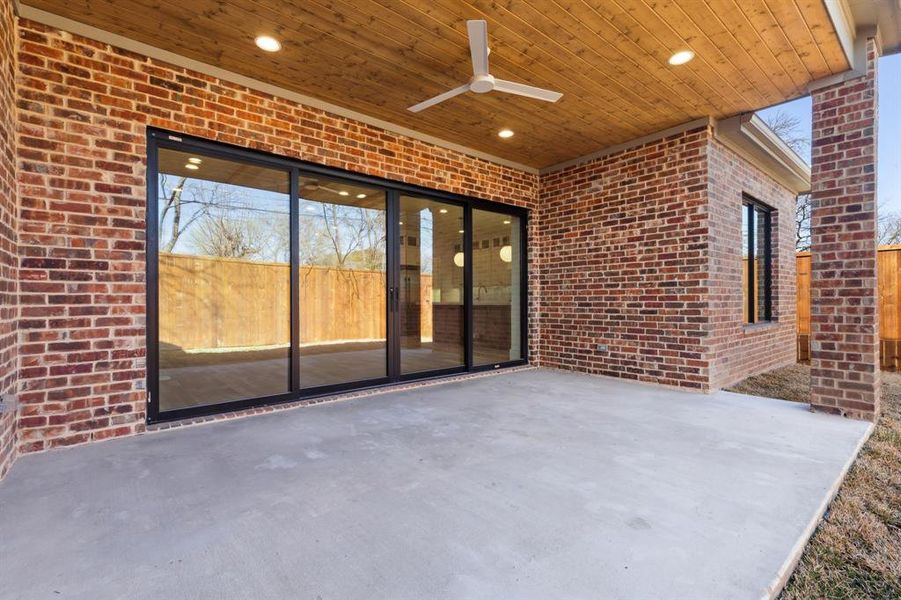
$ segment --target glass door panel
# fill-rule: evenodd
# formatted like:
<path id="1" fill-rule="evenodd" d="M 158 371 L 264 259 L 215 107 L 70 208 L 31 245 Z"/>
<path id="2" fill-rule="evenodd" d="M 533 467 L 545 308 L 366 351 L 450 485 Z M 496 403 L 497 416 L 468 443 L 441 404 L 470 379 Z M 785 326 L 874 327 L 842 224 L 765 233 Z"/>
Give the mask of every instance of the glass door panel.
<path id="1" fill-rule="evenodd" d="M 290 389 L 290 220 L 289 172 L 232 160 L 163 148 L 159 150 L 157 184 L 158 210 L 158 320 L 159 408 L 162 412 L 287 393 Z"/>
<path id="2" fill-rule="evenodd" d="M 401 194 L 399 201 L 398 227 L 400 255 L 398 279 L 399 289 L 398 323 L 400 352 L 400 374 L 406 374 L 465 366 L 464 289 L 464 211 L 462 206 Z"/>
<path id="3" fill-rule="evenodd" d="M 300 387 L 304 388 L 319 387 L 387 377 L 386 276 L 386 225 L 387 207 L 385 191 L 336 178 L 318 176 L 301 176 L 299 190 L 299 292 Z"/>
<path id="4" fill-rule="evenodd" d="M 473 347 L 473 365 L 481 365 L 522 359 L 521 332 L 521 228 L 520 218 L 509 214 L 473 209 L 472 259 L 473 263 L 472 287 L 473 301 L 472 315 Z"/>

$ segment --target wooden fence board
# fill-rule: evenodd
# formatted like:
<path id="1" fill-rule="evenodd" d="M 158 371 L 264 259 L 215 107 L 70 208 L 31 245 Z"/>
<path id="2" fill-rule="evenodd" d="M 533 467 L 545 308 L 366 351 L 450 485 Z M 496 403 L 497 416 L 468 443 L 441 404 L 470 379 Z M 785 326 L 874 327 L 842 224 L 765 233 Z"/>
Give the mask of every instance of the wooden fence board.
<path id="1" fill-rule="evenodd" d="M 286 263 L 272 263 L 226 258 L 162 254 L 159 258 L 159 308 L 160 342 L 189 350 L 286 345 L 290 339 L 290 266 Z M 385 339 L 386 317 L 385 273 L 303 265 L 300 270 L 301 289 L 300 322 L 301 344 L 355 340 Z M 432 337 L 432 277 L 423 274 L 420 287 L 421 336 Z"/>
<path id="2" fill-rule="evenodd" d="M 880 331 L 881 365 L 883 369 L 897 370 L 901 361 L 901 291 L 898 284 L 901 279 L 901 246 L 884 246 L 879 248 L 877 261 L 878 275 L 878 295 L 880 318 Z M 811 260 L 810 252 L 798 253 L 796 258 L 797 270 L 797 328 L 799 361 L 809 359 Z"/>

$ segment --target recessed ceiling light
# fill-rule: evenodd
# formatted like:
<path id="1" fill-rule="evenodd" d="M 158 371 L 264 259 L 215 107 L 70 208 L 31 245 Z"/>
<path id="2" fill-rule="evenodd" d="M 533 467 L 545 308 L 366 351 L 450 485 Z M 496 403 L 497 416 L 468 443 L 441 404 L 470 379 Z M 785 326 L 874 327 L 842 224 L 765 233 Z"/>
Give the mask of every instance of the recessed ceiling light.
<path id="1" fill-rule="evenodd" d="M 669 64 L 674 65 L 681 65 L 686 63 L 692 60 L 695 55 L 693 51 L 689 50 L 682 50 L 673 54 L 668 60 Z"/>
<path id="2" fill-rule="evenodd" d="M 186 165 L 185 163 L 185 168 L 191 170 L 198 170 L 199 168 L 198 164 L 188 163 Z"/>
<path id="3" fill-rule="evenodd" d="M 344 190 L 340 190 L 342 191 L 339 191 L 339 195 L 344 196 L 349 196 L 349 192 Z"/>
<path id="4" fill-rule="evenodd" d="M 448 211 L 448 210 L 443 208 L 438 211 L 442 214 L 446 214 Z"/>
<path id="5" fill-rule="evenodd" d="M 512 137 L 514 134 L 513 130 L 507 129 L 503 129 L 498 132 L 498 136 L 505 139 Z"/>
<path id="6" fill-rule="evenodd" d="M 281 42 L 270 36 L 262 35 L 255 38 L 255 42 L 258 47 L 263 50 L 269 52 L 276 52 L 282 49 Z"/>
<path id="7" fill-rule="evenodd" d="M 512 222 L 509 220 L 505 220 L 504 219 L 503 224 L 508 225 Z"/>
<path id="8" fill-rule="evenodd" d="M 200 158 L 194 157 L 190 157 L 188 160 L 189 163 L 198 164 L 198 165 L 202 163 L 202 161 Z"/>
<path id="9" fill-rule="evenodd" d="M 463 231 L 462 229 L 457 232 L 461 234 L 465 233 L 464 232 L 464 229 Z"/>
<path id="10" fill-rule="evenodd" d="M 363 199 L 367 197 L 368 196 L 364 193 L 360 193 L 356 195 L 356 198 L 361 199 Z"/>

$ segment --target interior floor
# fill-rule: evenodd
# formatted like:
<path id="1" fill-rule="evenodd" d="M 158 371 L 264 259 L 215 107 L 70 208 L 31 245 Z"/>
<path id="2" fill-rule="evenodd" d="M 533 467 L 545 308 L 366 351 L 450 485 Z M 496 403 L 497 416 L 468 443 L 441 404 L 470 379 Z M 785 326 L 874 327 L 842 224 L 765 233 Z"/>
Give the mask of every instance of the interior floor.
<path id="1" fill-rule="evenodd" d="M 285 348 L 257 351 L 189 354 L 167 348 L 161 355 L 160 382 L 160 408 L 164 411 L 281 394 L 289 392 L 289 351 Z M 301 387 L 308 388 L 386 377 L 386 353 L 384 345 L 356 343 L 301 348 Z M 418 348 L 403 348 L 402 353 L 402 368 L 404 373 L 414 373 L 462 366 L 461 355 L 427 343 Z M 474 359 L 475 365 L 490 364 L 509 360 L 508 353 L 501 351 L 475 352 Z"/>

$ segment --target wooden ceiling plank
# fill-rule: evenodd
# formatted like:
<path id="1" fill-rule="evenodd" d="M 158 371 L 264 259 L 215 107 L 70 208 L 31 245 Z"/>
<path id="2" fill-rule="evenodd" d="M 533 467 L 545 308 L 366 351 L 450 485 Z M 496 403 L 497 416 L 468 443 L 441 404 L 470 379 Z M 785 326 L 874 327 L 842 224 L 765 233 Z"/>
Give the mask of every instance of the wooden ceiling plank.
<path id="1" fill-rule="evenodd" d="M 537 60 L 554 59 L 558 54 L 547 48 L 547 44 L 536 44 L 534 37 L 530 37 L 502 26 L 489 14 L 475 7 L 478 14 L 463 10 L 459 2 L 455 0 L 448 2 L 441 0 L 433 0 L 421 11 L 441 22 L 450 22 L 476 17 L 486 18 L 489 22 L 490 37 L 496 44 L 505 45 L 514 48 L 529 58 L 537 52 L 542 54 Z M 608 74 L 597 71 L 600 76 L 613 88 L 618 90 L 631 100 L 623 100 L 619 95 L 613 95 L 616 99 L 607 107 L 608 111 L 614 106 L 611 118 L 617 119 L 631 130 L 633 135 L 640 131 L 647 121 L 639 120 L 638 113 L 645 112 L 635 107 L 644 105 L 644 100 L 636 93 Z M 560 103 L 573 101 L 565 97 Z M 594 71 L 593 67 L 586 65 Z"/>
<path id="2" fill-rule="evenodd" d="M 516 156 L 516 161 L 538 167 L 543 162 L 534 144 L 520 142 L 518 147 L 500 140 L 495 142 L 493 132 L 497 129 L 492 125 L 479 121 L 477 115 L 486 111 L 473 110 L 471 106 L 462 106 L 459 113 L 470 118 L 465 124 L 466 130 L 491 131 L 482 137 L 466 135 L 466 131 L 460 129 L 458 138 L 464 138 L 468 146 L 495 154 L 502 153 L 507 156 Z M 359 96 L 366 102 L 355 102 L 349 107 L 389 121 L 397 122 L 396 111 L 385 109 L 381 98 L 385 97 L 399 86 L 410 87 L 405 78 L 392 75 L 390 71 L 378 70 L 371 72 L 370 76 L 388 76 L 394 81 L 387 83 L 371 83 Z M 193 58 L 192 53 L 196 48 L 201 48 L 211 38 L 196 22 L 192 23 L 191 31 L 187 32 L 177 25 L 178 20 L 167 14 L 168 19 L 160 19 L 156 25 L 160 36 L 183 36 L 189 43 L 175 43 L 174 48 L 177 53 Z M 339 59 L 346 64 L 358 62 L 365 67 L 365 61 L 352 54 L 337 56 L 318 55 L 314 50 L 306 49 L 294 66 L 285 68 L 282 64 L 278 76 L 272 82 L 290 90 L 302 74 L 311 70 L 303 68 L 304 62 L 313 59 L 322 65 L 322 61 Z M 330 73 L 320 74 L 313 95 L 335 104 L 347 106 L 347 80 Z M 211 55 L 218 56 L 217 66 L 254 78 L 258 73 L 246 70 L 246 63 L 239 59 L 235 59 L 222 47 L 218 49 L 207 49 L 197 53 L 197 60 L 208 60 Z M 129 37 L 151 44 L 160 40 L 142 39 L 142 30 L 125 21 L 120 11 L 114 9 L 108 16 L 116 18 Z M 423 131 L 439 138 L 446 135 L 445 123 L 436 115 L 426 120 Z M 574 137 L 573 145 L 587 150 L 596 147 L 596 142 L 592 140 L 581 141 Z M 559 130 L 555 126 L 539 127 L 541 136 L 559 135 Z M 515 122 L 524 134 L 535 124 L 519 117 Z M 167 6 L 157 1 L 155 9 L 166 15 Z M 500 113 L 496 110 L 488 110 L 492 116 Z"/>
<path id="3" fill-rule="evenodd" d="M 524 164 L 543 167 L 647 135 L 699 116 L 723 117 L 795 97 L 809 80 L 847 69 L 847 61 L 821 0 L 708 0 L 708 4 L 651 0 L 250 0 L 22 0 L 25 4 L 235 73 L 434 136 Z M 492 71 L 496 76 L 561 91 L 565 97 L 555 105 L 501 94 L 466 94 L 419 114 L 408 113 L 405 107 L 465 81 L 471 75 L 464 20 L 483 17 L 491 23 Z M 283 51 L 272 56 L 253 47 L 253 36 L 263 33 L 277 34 L 285 44 Z M 310 136 L 288 120 L 300 110 L 261 102 L 269 111 L 286 110 L 276 125 L 296 132 L 300 148 Z M 684 43 L 699 54 L 688 66 L 670 67 L 665 59 Z M 505 125 L 519 134 L 503 141 L 494 132 Z M 353 137 L 357 127 L 349 123 L 346 134 Z"/>
<path id="4" fill-rule="evenodd" d="M 832 74 L 828 63 L 823 54 L 816 46 L 816 41 L 801 13 L 801 9 L 797 6 L 793 0 L 768 1 L 768 6 L 788 36 L 793 42 L 801 59 L 811 73 Z"/>
<path id="5" fill-rule="evenodd" d="M 609 18 L 619 27 L 635 36 L 651 39 L 668 53 L 686 47 L 695 48 L 696 58 L 685 65 L 674 68 L 693 86 L 699 80 L 714 80 L 721 99 L 717 106 L 717 111 L 710 114 L 717 116 L 729 110 L 736 103 L 735 96 L 741 98 L 743 103 L 753 104 L 763 97 L 759 90 L 744 78 L 735 74 L 741 73 L 726 52 L 719 48 L 674 4 L 668 2 L 658 5 L 637 1 L 623 2 L 619 0 L 614 0 L 608 3 L 597 3 L 604 6 Z M 681 30 L 692 32 L 690 36 L 685 35 Z M 653 29 L 651 24 L 657 24 L 657 28 Z"/>
<path id="6" fill-rule="evenodd" d="M 656 57 L 653 63 L 681 86 L 694 90 L 702 87 L 709 90 L 719 98 L 715 100 L 706 99 L 710 106 L 705 114 L 717 114 L 728 99 L 723 95 L 722 88 L 729 89 L 734 93 L 746 95 L 752 90 L 749 86 L 747 90 L 736 88 L 727 76 L 723 76 L 707 58 L 686 67 L 673 68 L 667 62 L 674 49 L 685 47 L 685 42 L 679 34 L 670 28 L 669 33 L 656 34 L 647 27 L 647 21 L 661 23 L 660 17 L 640 2 L 630 2 L 627 6 L 623 6 L 614 1 L 594 2 L 587 0 L 580 0 L 594 11 L 603 22 L 609 23 L 616 33 L 617 38 L 626 41 L 632 47 L 646 55 Z M 700 73 L 715 80 L 713 83 L 703 78 Z M 641 17 L 637 17 L 633 11 L 641 11 Z"/>
<path id="7" fill-rule="evenodd" d="M 718 58 L 710 57 L 711 60 L 722 61 L 718 64 L 728 64 L 731 69 L 730 84 L 749 91 L 743 96 L 746 104 L 758 106 L 768 104 L 772 96 L 779 93 L 779 89 L 758 66 L 747 52 L 735 39 L 721 20 L 717 19 L 715 15 L 711 18 L 707 11 L 707 4 L 700 0 L 688 5 L 689 10 L 679 4 L 666 2 L 658 3 L 642 2 L 647 6 L 660 13 L 666 23 L 675 29 L 684 28 L 695 36 L 692 41 L 702 43 L 716 49 Z M 724 107 L 722 116 L 735 113 L 736 102 Z M 707 60 L 705 50 L 696 59 Z"/>
<path id="8" fill-rule="evenodd" d="M 451 47 L 444 57 L 444 64 L 437 56 L 431 64 L 425 65 L 420 62 L 415 65 L 420 69 L 429 69 L 431 82 L 440 82 L 435 88 L 435 95 L 449 88 L 464 82 L 471 76 L 471 70 L 468 45 L 459 47 L 449 44 Z M 571 108 L 563 104 L 561 113 L 569 116 L 572 122 L 580 121 L 591 130 L 600 129 L 607 135 L 614 130 L 589 114 L 572 110 L 576 105 L 572 103 L 567 103 Z M 406 55 L 399 48 L 410 48 L 409 43 L 415 43 L 417 38 L 412 38 L 402 29 L 395 29 L 386 22 L 379 21 L 380 27 L 391 27 L 390 31 L 406 41 L 402 44 L 396 44 L 393 37 L 388 45 L 393 53 L 390 58 L 406 65 Z M 343 12 L 337 13 L 342 17 L 335 22 L 326 25 L 333 28 L 329 33 L 340 33 L 338 29 L 343 27 L 344 32 L 357 39 L 366 38 L 365 34 L 356 34 L 354 29 L 341 26 L 341 22 L 358 23 L 361 27 L 366 25 Z M 552 75 L 560 72 L 551 70 L 543 77 L 525 77 L 527 81 L 532 84 L 547 87 L 559 82 L 561 78 L 551 79 Z M 578 97 L 584 96 L 588 90 L 578 84 L 573 83 L 567 86 L 557 86 L 557 90 Z M 497 66 L 497 74 L 504 76 L 507 71 L 504 65 L 510 63 L 496 52 L 492 62 L 493 71 Z M 323 4 L 316 3 L 324 8 L 334 6 L 339 6 L 346 9 L 353 6 L 329 0 Z M 378 45 L 374 43 L 367 44 L 367 51 L 378 52 Z M 508 75 L 516 79 L 524 79 L 519 74 Z M 406 103 L 403 108 L 419 100 L 414 99 Z M 418 118 L 412 114 L 404 116 L 413 119 Z M 571 125 L 569 121 L 561 127 L 565 127 Z M 421 56 L 425 53 L 419 52 L 416 56 Z M 441 35 L 434 39 L 444 39 Z M 339 36 L 346 40 L 348 36 Z M 432 53 L 436 53 L 434 49 L 430 48 Z M 259 0 L 251 0 L 259 4 Z M 466 40 L 464 32 L 462 39 Z M 458 56 L 463 58 L 454 60 Z"/>
<path id="9" fill-rule="evenodd" d="M 795 88 L 790 77 L 768 49 L 743 15 L 734 5 L 732 0 L 705 0 L 704 5 L 708 12 L 711 19 L 721 24 L 723 28 L 734 43 L 744 51 L 760 75 L 768 81 L 774 89 L 768 101 L 776 100 L 794 92 Z"/>
<path id="10" fill-rule="evenodd" d="M 784 91 L 796 94 L 805 90 L 807 84 L 810 80 L 810 73 L 773 17 L 765 3 L 761 0 L 730 0 L 732 4 L 732 11 L 743 17 L 749 31 L 753 33 L 758 43 L 766 50 L 771 60 L 783 70 L 791 82 L 791 87 Z"/>
<path id="11" fill-rule="evenodd" d="M 401 74 L 406 82 L 421 82 L 420 91 L 425 94 L 409 97 L 404 87 L 399 88 L 392 84 L 390 88 L 394 93 L 388 98 L 406 97 L 395 105 L 385 105 L 397 111 L 399 116 L 408 119 L 417 119 L 421 117 L 406 112 L 407 106 L 458 85 L 460 81 L 448 75 L 446 64 L 434 69 L 410 69 L 398 51 L 385 44 L 379 44 L 370 38 L 367 32 L 358 32 L 354 35 L 339 35 L 339 29 L 348 30 L 347 26 L 339 23 L 317 22 L 307 19 L 304 26 L 316 32 L 314 36 L 304 39 L 305 49 L 325 47 L 328 40 L 334 39 L 352 55 L 368 56 L 380 61 L 389 69 L 392 67 Z M 521 112 L 511 110 L 507 105 L 512 99 L 506 96 L 487 95 L 480 98 L 486 102 L 494 104 L 493 113 L 508 120 L 515 119 L 521 128 L 523 116 Z M 293 39 L 289 32 L 301 33 L 288 25 L 291 15 L 271 12 L 264 6 L 254 3 L 260 7 L 260 12 L 248 11 L 246 15 L 282 23 L 279 33 L 288 40 Z M 555 128 L 570 136 L 582 137 L 581 129 L 567 122 L 555 124 Z M 246 17 L 235 13 L 230 20 L 236 26 Z M 568 113 L 571 120 L 576 121 L 583 117 L 574 113 Z M 230 8 L 237 13 L 243 12 L 241 8 Z M 178 0 L 163 0 L 173 4 Z M 591 121 L 585 120 L 587 126 Z"/>
<path id="12" fill-rule="evenodd" d="M 596 66 L 600 60 L 603 68 L 616 68 L 626 74 L 626 78 L 635 81 L 629 86 L 643 91 L 642 96 L 659 111 L 674 104 L 679 105 L 680 114 L 676 120 L 683 122 L 714 112 L 719 101 L 711 99 L 718 94 L 716 89 L 706 84 L 692 85 L 674 73 L 664 59 L 638 44 L 606 18 L 580 0 L 562 0 L 553 2 L 555 11 L 546 11 L 560 20 L 554 22 L 561 29 L 572 28 L 575 38 L 572 43 L 584 43 L 597 60 L 588 56 L 584 57 Z M 536 12 L 541 13 L 540 5 L 547 0 L 525 0 Z M 693 107 L 686 111 L 685 106 Z"/>
<path id="13" fill-rule="evenodd" d="M 814 40 L 814 44 L 817 51 L 829 67 L 832 74 L 836 74 L 849 68 L 847 60 L 840 48 L 837 35 L 826 8 L 822 0 L 794 0 L 800 15 Z M 832 52 L 828 52 L 828 48 L 834 48 Z"/>
<path id="14" fill-rule="evenodd" d="M 331 44 L 329 52 L 324 54 L 319 51 L 321 36 L 328 34 L 318 29 L 308 22 L 306 26 L 318 33 L 304 38 L 301 58 L 311 66 L 302 73 L 318 71 L 316 76 L 320 83 L 325 76 L 332 82 L 329 88 L 334 94 L 329 99 L 337 105 L 348 106 L 349 94 L 339 91 L 362 80 L 371 92 L 380 91 L 374 95 L 359 87 L 355 88 L 354 97 L 365 97 L 366 101 L 386 109 L 386 120 L 397 121 L 399 117 L 406 117 L 406 102 L 401 106 L 394 106 L 385 99 L 395 97 L 401 91 L 425 97 L 433 94 L 421 73 L 411 71 L 403 72 L 393 60 L 367 52 L 358 46 L 337 47 Z M 544 135 L 563 134 L 570 140 L 590 147 L 598 142 L 584 135 L 576 128 L 542 122 L 537 125 L 524 112 L 512 109 L 509 102 L 521 102 L 517 99 L 483 96 L 479 99 L 486 104 L 485 109 L 454 112 L 454 123 L 479 132 L 496 131 L 498 125 L 487 125 L 486 117 L 522 132 L 532 129 L 542 131 Z M 248 18 L 259 18 L 265 15 L 249 12 L 245 15 L 233 6 L 221 5 L 216 14 L 217 24 L 237 27 Z M 318 67 L 324 64 L 333 64 L 336 60 L 340 64 L 356 64 L 358 69 L 366 70 L 364 77 L 357 77 L 356 82 L 347 80 L 340 74 L 323 74 Z M 183 12 L 192 12 L 175 0 L 161 0 L 156 9 L 173 18 L 185 18 Z M 213 29 L 206 30 L 198 21 L 192 27 L 202 40 L 217 35 Z M 434 111 L 421 119 L 439 126 L 447 125 L 447 113 L 440 120 Z M 304 88 L 311 97 L 320 95 L 319 82 L 313 82 Z M 232 45 L 220 36 L 219 44 L 226 48 L 233 48 L 237 54 L 245 52 L 244 48 Z M 441 107 L 446 110 L 460 106 L 459 102 Z M 285 70 L 284 62 L 278 62 L 278 70 Z M 444 83 L 434 82 L 436 87 L 442 87 Z M 301 79 L 294 79 L 294 84 L 301 83 Z M 319 60 L 310 62 L 311 57 Z"/>

